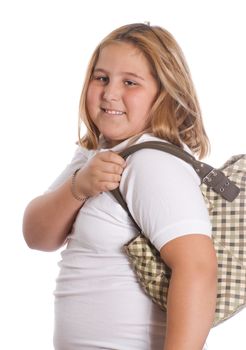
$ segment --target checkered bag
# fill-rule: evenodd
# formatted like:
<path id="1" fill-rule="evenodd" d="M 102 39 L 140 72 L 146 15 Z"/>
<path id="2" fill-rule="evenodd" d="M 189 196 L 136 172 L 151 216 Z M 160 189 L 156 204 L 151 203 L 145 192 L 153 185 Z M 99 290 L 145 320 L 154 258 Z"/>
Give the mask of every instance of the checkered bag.
<path id="1" fill-rule="evenodd" d="M 246 154 L 235 156 L 230 159 L 219 169 L 215 169 L 208 165 L 197 160 L 190 154 L 173 145 L 168 144 L 164 142 L 150 141 L 141 144 L 133 145 L 120 154 L 125 158 L 139 149 L 146 148 L 155 148 L 172 154 L 191 164 L 201 179 L 201 185 L 200 187 L 207 205 L 212 225 L 212 238 L 217 255 L 218 267 L 218 287 L 216 311 L 214 322 L 214 327 L 229 318 L 246 306 L 246 195 L 245 191 L 246 187 Z M 140 234 L 124 246 L 126 252 L 135 271 L 140 284 L 153 301 L 159 305 L 162 310 L 165 310 L 167 305 L 167 297 L 171 271 L 161 258 L 159 252 L 144 235 L 134 220 L 119 190 L 117 189 L 111 192 L 117 200 L 129 214 Z"/>

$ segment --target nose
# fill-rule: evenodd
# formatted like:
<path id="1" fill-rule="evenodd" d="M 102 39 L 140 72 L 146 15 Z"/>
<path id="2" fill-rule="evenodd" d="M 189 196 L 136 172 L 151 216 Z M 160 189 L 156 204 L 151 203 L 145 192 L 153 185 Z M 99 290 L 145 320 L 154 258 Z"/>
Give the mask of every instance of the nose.
<path id="1" fill-rule="evenodd" d="M 107 101 L 118 101 L 120 97 L 120 90 L 118 86 L 117 88 L 117 85 L 111 82 L 108 83 L 108 84 L 104 86 L 103 95 L 103 99 Z"/>

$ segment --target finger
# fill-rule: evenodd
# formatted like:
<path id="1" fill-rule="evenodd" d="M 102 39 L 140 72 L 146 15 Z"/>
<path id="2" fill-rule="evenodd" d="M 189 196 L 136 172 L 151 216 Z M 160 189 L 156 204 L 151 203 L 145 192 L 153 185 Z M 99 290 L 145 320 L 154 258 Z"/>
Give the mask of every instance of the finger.
<path id="1" fill-rule="evenodd" d="M 125 168 L 119 165 L 114 163 L 104 162 L 103 167 L 102 165 L 101 171 L 108 174 L 114 174 L 121 175 L 124 169 Z"/>
<path id="2" fill-rule="evenodd" d="M 119 182 L 103 182 L 100 184 L 101 192 L 105 192 L 113 190 L 119 187 Z"/>
<path id="3" fill-rule="evenodd" d="M 123 158 L 118 154 L 112 151 L 106 151 L 101 153 L 101 159 L 105 161 L 105 162 L 109 162 L 117 164 L 123 167 L 125 167 L 126 163 L 125 159 Z"/>
<path id="4" fill-rule="evenodd" d="M 100 177 L 100 181 L 101 183 L 104 182 L 112 182 L 119 183 L 121 180 L 121 175 L 117 174 L 107 173 L 102 173 Z"/>

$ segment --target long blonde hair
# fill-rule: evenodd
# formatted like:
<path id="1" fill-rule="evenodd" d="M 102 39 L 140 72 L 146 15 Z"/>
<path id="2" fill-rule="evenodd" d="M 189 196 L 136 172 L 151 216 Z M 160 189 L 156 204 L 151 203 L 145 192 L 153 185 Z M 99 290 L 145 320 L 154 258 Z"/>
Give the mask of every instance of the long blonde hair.
<path id="1" fill-rule="evenodd" d="M 190 72 L 182 51 L 178 44 L 171 34 L 166 30 L 158 26 L 152 26 L 140 23 L 136 23 L 123 26 L 113 31 L 98 45 L 93 54 L 90 61 L 85 78 L 84 86 L 81 95 L 79 109 L 79 140 L 80 144 L 89 149 L 97 149 L 100 135 L 99 131 L 91 119 L 89 115 L 86 103 L 86 97 L 89 83 L 102 48 L 114 42 L 123 42 L 130 43 L 136 47 L 142 52 L 149 62 L 154 76 L 158 84 L 159 88 L 158 94 L 151 110 L 151 124 L 148 130 L 156 136 L 181 147 L 184 142 L 199 158 L 203 158 L 209 152 L 209 141 L 204 128 L 199 104 Z M 81 139 L 80 132 L 82 122 L 87 126 L 87 133 Z"/>

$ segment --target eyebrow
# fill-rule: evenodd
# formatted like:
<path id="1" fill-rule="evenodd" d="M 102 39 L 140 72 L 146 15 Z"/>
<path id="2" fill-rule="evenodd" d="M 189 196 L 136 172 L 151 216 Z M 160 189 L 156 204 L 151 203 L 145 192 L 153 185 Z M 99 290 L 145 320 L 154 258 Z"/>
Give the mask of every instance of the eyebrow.
<path id="1" fill-rule="evenodd" d="M 135 73 L 131 72 L 121 72 L 121 75 L 129 75 L 136 78 L 140 79 L 144 81 L 145 80 L 144 78 L 140 76 Z M 96 68 L 95 70 L 94 68 L 94 72 L 102 72 L 106 74 L 109 74 L 109 72 L 104 69 L 100 68 Z"/>

